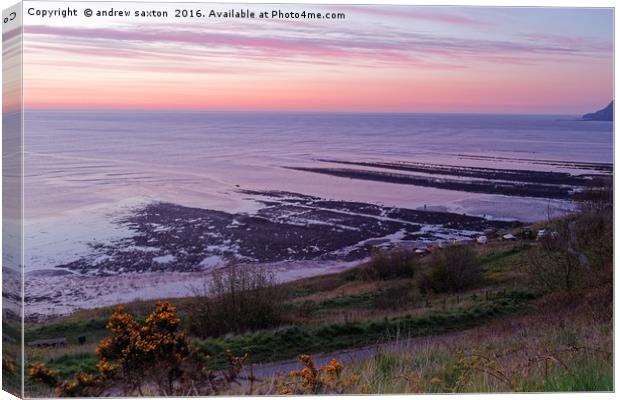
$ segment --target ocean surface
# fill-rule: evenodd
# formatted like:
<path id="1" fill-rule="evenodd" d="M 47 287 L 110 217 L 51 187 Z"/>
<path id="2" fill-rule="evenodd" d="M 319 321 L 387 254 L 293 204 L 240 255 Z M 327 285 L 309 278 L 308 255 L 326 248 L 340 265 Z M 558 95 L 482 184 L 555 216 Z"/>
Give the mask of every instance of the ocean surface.
<path id="1" fill-rule="evenodd" d="M 417 162 L 463 166 L 588 173 L 575 166 L 545 161 L 611 163 L 613 159 L 613 134 L 611 122 L 581 122 L 577 116 L 546 116 L 415 114 L 145 112 L 80 112 L 26 111 L 25 116 L 25 203 L 26 270 L 47 269 L 87 252 L 90 243 L 110 240 L 127 234 L 127 228 L 114 223 L 115 219 L 138 205 L 158 201 L 231 212 L 252 212 L 258 205 L 238 190 L 282 190 L 336 200 L 358 201 L 389 206 L 455 211 L 501 219 L 536 220 L 548 217 L 551 209 L 561 213 L 568 205 L 561 201 L 463 192 L 442 189 L 347 179 L 285 168 L 315 166 L 325 159 L 372 162 L 377 161 Z"/>
<path id="2" fill-rule="evenodd" d="M 215 262 L 226 262 L 228 255 L 222 251 L 258 245 L 244 218 L 255 223 L 266 217 L 272 230 L 262 238 L 321 230 L 346 246 L 331 253 L 331 257 L 303 257 L 303 251 L 323 252 L 305 238 L 285 249 L 289 255 L 263 253 L 261 265 L 275 272 L 280 281 L 344 270 L 358 263 L 360 259 L 332 257 L 336 254 L 353 254 L 369 243 L 399 244 L 409 241 L 406 221 L 397 220 L 398 228 L 377 233 L 405 214 L 391 214 L 392 210 L 411 209 L 455 212 L 450 220 L 482 217 L 500 224 L 541 220 L 571 211 L 573 205 L 561 191 L 573 190 L 563 174 L 585 175 L 576 180 L 583 183 L 591 174 L 609 174 L 613 156 L 613 131 L 611 122 L 581 122 L 577 116 L 454 115 L 424 114 L 104 112 L 25 111 L 24 119 L 24 257 L 26 316 L 34 319 L 139 299 L 187 296 L 194 292 L 193 285 L 207 282 Z M 3 253 L 4 303 L 20 292 L 21 260 L 9 250 Z M 447 240 L 479 234 L 479 230 L 449 229 L 433 220 L 421 224 L 416 234 Z M 158 210 L 183 209 L 179 217 L 157 214 L 158 219 L 141 225 L 142 232 L 126 220 L 150 206 Z M 19 220 L 5 214 L 5 244 L 19 243 Z M 159 238 L 158 247 L 135 244 L 146 228 L 152 239 Z M 222 210 L 229 217 L 213 231 L 206 215 L 222 215 Z M 415 183 L 399 184 L 381 179 L 394 175 L 414 177 Z M 527 197 L 521 191 L 530 184 L 543 191 L 543 196 Z M 327 200 L 310 212 L 294 212 L 318 198 Z M 10 161 L 16 143 L 5 141 L 3 158 Z M 201 270 L 181 262 L 188 254 L 200 261 Z M 188 241 L 179 240 L 186 228 L 199 233 Z M 190 207 L 199 208 L 204 218 L 193 219 Z M 502 191 L 505 184 L 518 190 L 509 195 Z M 559 195 L 546 197 L 548 187 L 553 187 Z M 364 215 L 364 210 L 382 210 L 374 216 Z M 351 238 L 363 231 L 367 233 L 349 245 Z M 521 173 L 514 170 L 542 171 L 546 174 Z M 401 165 L 414 165 L 414 170 L 402 170 Z M 549 177 L 566 182 L 549 184 Z M 7 125 L 16 117 L 4 116 Z M 346 175 L 332 173 L 346 169 Z M 81 264 L 84 269 L 66 267 Z"/>

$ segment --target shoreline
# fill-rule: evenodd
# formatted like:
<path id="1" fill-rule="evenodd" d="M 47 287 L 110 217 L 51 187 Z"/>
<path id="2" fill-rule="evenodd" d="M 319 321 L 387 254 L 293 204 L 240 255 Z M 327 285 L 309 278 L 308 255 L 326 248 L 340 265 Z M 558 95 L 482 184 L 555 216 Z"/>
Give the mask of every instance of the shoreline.
<path id="1" fill-rule="evenodd" d="M 145 300 L 170 299 L 191 297 L 200 293 L 208 281 L 212 271 L 184 272 L 149 272 L 102 276 L 91 276 L 74 273 L 64 270 L 36 270 L 28 273 L 27 285 L 30 293 L 26 296 L 25 317 L 26 322 L 42 322 L 69 315 L 82 309 L 93 309 Z M 291 282 L 300 279 L 345 271 L 365 261 L 365 260 L 350 262 L 327 261 L 321 262 L 283 262 L 259 265 L 275 274 L 279 283 Z"/>
<path id="2" fill-rule="evenodd" d="M 401 243 L 419 242 L 425 244 L 441 241 L 471 239 L 488 229 L 504 229 L 519 226 L 519 221 L 494 220 L 457 213 L 389 207 L 366 203 L 329 200 L 292 192 L 243 190 L 238 192 L 263 205 L 254 213 L 229 213 L 221 211 L 183 206 L 169 203 L 151 203 L 135 210 L 129 215 L 117 221 L 132 233 L 124 238 L 105 243 L 91 243 L 91 253 L 55 267 L 85 274 L 104 276 L 123 273 L 164 271 L 191 272 L 203 271 L 234 259 L 240 263 L 262 264 L 289 261 L 356 261 L 367 257 L 374 246 L 392 246 Z"/>
<path id="3" fill-rule="evenodd" d="M 267 268 L 282 282 L 344 270 L 367 260 L 374 248 L 404 247 L 410 249 L 426 248 L 450 242 L 471 241 L 488 232 L 507 232 L 524 224 L 514 219 L 456 212 L 446 205 L 413 208 L 391 207 L 371 202 L 337 200 L 282 190 L 256 190 L 237 187 L 232 191 L 239 200 L 257 205 L 252 211 L 231 212 L 155 201 L 135 201 L 125 205 L 125 213 L 105 214 L 106 222 L 113 233 L 124 231 L 124 235 L 82 242 L 85 251 L 76 253 L 72 259 L 58 263 L 41 263 L 41 267 L 27 271 L 26 302 L 26 317 L 35 320 L 67 314 L 81 308 L 93 308 L 144 299 L 188 297 L 196 290 L 190 286 L 207 281 L 212 271 L 230 262 Z M 409 179 L 422 179 L 433 185 L 444 184 L 448 190 L 458 190 L 454 185 L 482 185 L 486 191 L 505 191 L 505 185 L 512 185 L 514 193 L 502 194 L 516 205 L 537 207 L 541 201 L 556 201 L 546 195 L 559 191 L 567 193 L 594 185 L 593 177 L 606 175 L 576 175 L 560 172 L 486 168 L 412 162 L 357 162 L 330 160 L 315 160 L 319 162 L 351 165 L 357 168 L 374 168 L 351 170 L 356 174 L 377 174 L 383 183 L 386 177 L 400 176 Z M 483 208 L 494 199 L 471 199 Z M 538 191 L 542 198 L 525 197 L 531 190 Z M 330 168 L 295 168 L 310 172 L 324 169 L 331 173 Z M 414 172 L 421 175 L 407 175 L 402 172 Z M 447 174 L 451 179 L 436 178 Z"/>
<path id="4" fill-rule="evenodd" d="M 26 317 L 32 319 L 43 319 L 72 312 L 79 308 L 91 308 L 142 299 L 189 296 L 192 292 L 190 285 L 208 280 L 212 271 L 233 260 L 241 265 L 261 266 L 272 271 L 280 282 L 341 271 L 364 262 L 373 248 L 391 248 L 399 245 L 408 248 L 424 248 L 451 241 L 471 241 L 486 230 L 502 230 L 520 226 L 518 221 L 504 221 L 441 211 L 404 209 L 365 203 L 328 200 L 289 192 L 240 190 L 263 206 L 254 214 L 231 214 L 220 211 L 188 207 L 167 203 L 150 203 L 137 208 L 129 215 L 115 220 L 131 235 L 105 243 L 89 243 L 90 252 L 71 262 L 26 272 Z"/>

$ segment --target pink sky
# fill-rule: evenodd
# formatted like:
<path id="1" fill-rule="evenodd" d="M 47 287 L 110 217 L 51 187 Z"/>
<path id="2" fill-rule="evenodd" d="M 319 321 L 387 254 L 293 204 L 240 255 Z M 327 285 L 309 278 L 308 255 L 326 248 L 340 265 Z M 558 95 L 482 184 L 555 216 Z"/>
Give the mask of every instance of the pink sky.
<path id="1" fill-rule="evenodd" d="M 24 54 L 25 108 L 81 109 L 249 110 L 292 111 L 500 112 L 523 113 L 580 114 L 606 105 L 613 97 L 612 14 L 611 10 L 519 9 L 333 6 L 329 11 L 346 12 L 346 21 L 213 20 L 207 23 L 173 19 L 147 24 L 142 20 L 54 25 L 42 19 L 30 19 L 25 29 Z M 314 6 L 315 11 L 327 11 L 326 7 Z"/>

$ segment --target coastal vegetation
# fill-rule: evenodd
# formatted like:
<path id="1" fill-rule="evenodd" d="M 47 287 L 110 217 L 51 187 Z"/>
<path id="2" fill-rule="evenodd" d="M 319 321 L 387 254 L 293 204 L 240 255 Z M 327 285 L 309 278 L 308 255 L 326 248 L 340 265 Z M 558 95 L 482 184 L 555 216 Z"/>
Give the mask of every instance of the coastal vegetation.
<path id="1" fill-rule="evenodd" d="M 610 191 L 584 192 L 578 213 L 512 230 L 519 240 L 491 240 L 484 245 L 454 244 L 421 255 L 402 248 L 376 249 L 368 262 L 345 271 L 283 283 L 258 268 L 244 268 L 233 262 L 219 269 L 212 281 L 189 298 L 135 302 L 121 307 L 79 311 L 67 317 L 26 326 L 26 341 L 64 336 L 70 344 L 62 348 L 27 348 L 28 390 L 30 394 L 72 396 L 137 394 L 142 395 L 351 393 L 558 391 L 613 391 L 612 338 L 612 211 Z M 276 373 L 264 366 L 287 361 L 292 366 L 284 373 Z M 333 351 L 333 359 L 325 360 L 310 355 Z M 353 353 L 348 363 L 338 357 L 344 350 Z M 537 240 L 521 233 L 525 231 L 539 231 Z M 299 358 L 299 369 L 288 361 Z M 79 336 L 88 338 L 81 345 Z"/>

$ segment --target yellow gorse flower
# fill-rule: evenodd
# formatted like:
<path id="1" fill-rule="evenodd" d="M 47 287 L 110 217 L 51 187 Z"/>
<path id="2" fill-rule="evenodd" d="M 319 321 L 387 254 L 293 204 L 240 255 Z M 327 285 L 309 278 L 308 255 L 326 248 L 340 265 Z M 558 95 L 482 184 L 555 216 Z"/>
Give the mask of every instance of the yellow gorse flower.
<path id="1" fill-rule="evenodd" d="M 295 382 L 282 383 L 278 387 L 278 393 L 283 394 L 308 393 L 341 393 L 346 385 L 356 384 L 359 379 L 354 377 L 346 382 L 340 380 L 340 375 L 344 367 L 338 360 L 333 359 L 327 364 L 321 368 L 317 369 L 311 356 L 303 354 L 298 357 L 304 368 L 298 370 L 289 371 L 288 378 L 301 378 L 300 386 L 302 391 L 297 392 L 290 387 L 298 387 Z"/>

